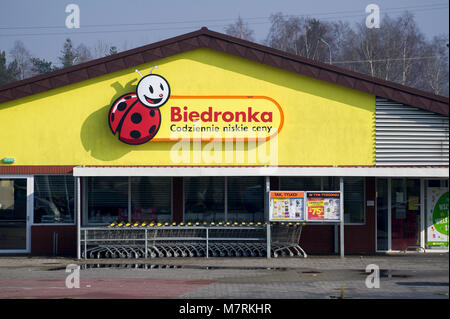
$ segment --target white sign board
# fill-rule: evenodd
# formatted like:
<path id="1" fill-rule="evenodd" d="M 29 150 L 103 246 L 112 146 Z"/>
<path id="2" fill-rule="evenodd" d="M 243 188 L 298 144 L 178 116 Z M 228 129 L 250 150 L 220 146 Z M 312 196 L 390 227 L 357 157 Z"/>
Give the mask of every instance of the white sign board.
<path id="1" fill-rule="evenodd" d="M 303 221 L 305 218 L 304 210 L 305 208 L 305 193 L 301 191 L 290 192 L 282 191 L 274 191 L 270 192 L 269 211 L 269 221 Z"/>

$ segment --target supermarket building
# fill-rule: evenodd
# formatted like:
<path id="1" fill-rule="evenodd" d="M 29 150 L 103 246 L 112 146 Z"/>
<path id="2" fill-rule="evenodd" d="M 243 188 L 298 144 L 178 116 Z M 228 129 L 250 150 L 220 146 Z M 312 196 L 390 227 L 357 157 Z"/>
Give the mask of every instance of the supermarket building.
<path id="1" fill-rule="evenodd" d="M 202 28 L 194 32 L 0 87 L 0 253 L 23 253 L 37 255 L 75 255 L 77 251 L 77 235 L 80 227 L 107 225 L 115 221 L 133 222 L 138 221 L 171 222 L 220 221 L 257 222 L 267 220 L 266 191 L 336 191 L 343 184 L 344 231 L 345 253 L 350 254 L 370 254 L 420 248 L 423 252 L 448 251 L 448 147 L 449 143 L 448 98 L 421 91 L 310 60 Z M 310 254 L 331 254 L 339 252 L 339 224 L 306 222 L 301 239 L 302 247 Z"/>

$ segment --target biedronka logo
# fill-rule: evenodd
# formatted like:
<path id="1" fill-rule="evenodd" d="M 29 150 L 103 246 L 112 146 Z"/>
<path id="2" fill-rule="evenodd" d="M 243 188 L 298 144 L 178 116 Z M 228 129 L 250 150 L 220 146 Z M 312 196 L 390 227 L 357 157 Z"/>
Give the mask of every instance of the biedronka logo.
<path id="1" fill-rule="evenodd" d="M 199 96 L 183 95 L 171 96 L 171 90 L 168 82 L 164 77 L 151 73 L 157 66 L 150 69 L 149 75 L 144 76 L 137 70 L 142 77 L 137 85 L 136 92 L 127 93 L 114 100 L 109 113 L 109 125 L 114 135 L 118 133 L 120 141 L 133 145 L 143 144 L 149 141 L 174 141 L 178 140 L 191 141 L 243 141 L 270 140 L 278 134 L 283 126 L 284 116 L 280 105 L 272 98 L 265 96 L 206 95 Z"/>

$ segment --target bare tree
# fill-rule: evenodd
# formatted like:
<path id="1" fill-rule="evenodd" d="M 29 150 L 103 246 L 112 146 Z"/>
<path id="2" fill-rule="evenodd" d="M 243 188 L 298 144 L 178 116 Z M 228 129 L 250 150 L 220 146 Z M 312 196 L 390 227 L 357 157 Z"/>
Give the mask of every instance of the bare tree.
<path id="1" fill-rule="evenodd" d="M 423 80 L 424 72 L 428 74 L 432 69 L 436 72 L 440 69 L 440 76 L 444 67 L 443 61 L 434 60 L 434 67 L 429 66 L 425 67 L 426 61 L 431 62 L 430 56 L 440 56 L 445 53 L 442 49 L 439 51 L 436 47 L 436 43 L 432 44 L 427 42 L 424 35 L 420 31 L 416 23 L 412 14 L 406 12 L 396 18 L 392 18 L 387 15 L 384 16 L 381 24 L 381 28 L 377 29 L 368 29 L 363 21 L 357 25 L 355 45 L 348 47 L 360 56 L 355 56 L 354 66 L 350 68 L 358 72 L 364 73 L 379 78 L 409 86 L 436 92 L 437 88 L 431 89 Z M 435 83 L 441 82 L 436 80 Z"/>
<path id="2" fill-rule="evenodd" d="M 355 31 L 351 27 L 347 22 L 338 21 L 336 22 L 331 22 L 329 25 L 329 30 L 328 34 L 329 44 L 331 48 L 331 53 L 333 57 L 333 64 L 338 64 L 338 66 L 350 69 L 355 71 L 354 64 L 350 63 L 342 63 L 342 61 L 350 61 L 359 59 L 359 55 L 353 48 L 357 38 Z"/>
<path id="3" fill-rule="evenodd" d="M 279 13 L 271 15 L 270 19 L 272 24 L 265 42 L 269 46 L 308 58 L 325 62 L 329 62 L 331 44 L 329 49 L 325 43 L 333 43 L 332 35 L 333 33 L 332 25 L 328 23 L 323 23 L 316 19 L 308 18 L 290 17 L 286 17 Z"/>
<path id="4" fill-rule="evenodd" d="M 250 41 L 254 41 L 254 36 L 253 38 L 254 31 L 249 28 L 248 23 L 244 23 L 243 19 L 239 16 L 237 20 L 234 24 L 229 24 L 225 29 L 225 33 L 231 36 Z"/>
<path id="5" fill-rule="evenodd" d="M 119 52 L 117 46 L 113 45 L 102 40 L 99 40 L 94 44 L 93 49 L 93 57 L 95 58 L 99 58 L 111 55 Z M 123 43 L 121 51 L 125 51 L 127 48 L 127 41 L 126 39 Z"/>
<path id="6" fill-rule="evenodd" d="M 448 66 L 448 37 L 436 37 L 429 42 L 420 30 L 412 14 L 407 11 L 394 18 L 384 15 L 379 29 L 368 29 L 363 20 L 352 28 L 349 24 L 340 21 L 334 22 L 323 22 L 316 19 L 291 16 L 285 16 L 279 12 L 270 16 L 271 26 L 265 42 L 268 46 L 322 62 L 328 62 L 331 54 L 333 58 L 333 64 L 364 74 L 439 94 L 448 95 L 448 81 L 449 77 Z"/>
<path id="7" fill-rule="evenodd" d="M 97 58 L 99 58 L 107 56 L 109 54 L 110 46 L 110 45 L 102 40 L 99 40 L 94 44 L 93 49 L 94 57 Z"/>
<path id="8" fill-rule="evenodd" d="M 320 61 L 328 61 L 328 50 L 329 50 L 323 42 L 330 43 L 333 39 L 329 35 L 331 30 L 329 24 L 323 23 L 316 19 L 307 18 L 304 22 L 303 27 L 303 32 L 300 38 L 300 54 L 305 57 Z"/>
<path id="9" fill-rule="evenodd" d="M 420 75 L 417 74 L 419 80 L 417 86 L 418 87 L 436 94 L 448 96 L 449 94 L 449 57 L 448 46 L 449 40 L 448 36 L 435 36 L 430 43 L 424 44 L 422 50 L 420 51 L 422 56 L 424 57 L 421 61 Z"/>
<path id="10" fill-rule="evenodd" d="M 296 54 L 300 54 L 299 49 L 295 46 L 301 31 L 301 25 L 302 21 L 298 18 L 285 18 L 283 14 L 279 12 L 271 15 L 270 18 L 271 26 L 268 34 L 265 41 L 265 44 L 273 48 L 274 48 Z"/>
<path id="11" fill-rule="evenodd" d="M 18 40 L 16 40 L 13 47 L 10 52 L 10 53 L 12 60 L 16 61 L 19 72 L 19 80 L 21 80 L 31 75 L 31 71 L 32 65 L 31 60 L 31 56 L 29 52 L 26 48 L 22 41 Z"/>
<path id="12" fill-rule="evenodd" d="M 76 64 L 86 62 L 92 59 L 92 55 L 89 48 L 85 45 L 82 43 L 80 44 L 79 44 L 75 50 L 76 60 Z"/>

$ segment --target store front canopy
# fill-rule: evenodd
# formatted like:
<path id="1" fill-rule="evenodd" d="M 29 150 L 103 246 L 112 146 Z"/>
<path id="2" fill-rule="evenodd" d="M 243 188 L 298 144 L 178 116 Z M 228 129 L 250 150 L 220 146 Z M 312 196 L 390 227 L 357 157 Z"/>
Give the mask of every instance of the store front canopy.
<path id="1" fill-rule="evenodd" d="M 449 177 L 448 167 L 422 167 L 418 166 L 414 167 L 285 167 L 281 166 L 267 167 L 227 167 L 197 166 L 167 167 L 156 166 L 152 167 L 75 167 L 72 175 L 81 177 L 96 176 L 325 176 L 348 177 L 356 176 L 377 177 L 402 177 L 445 178 Z"/>

